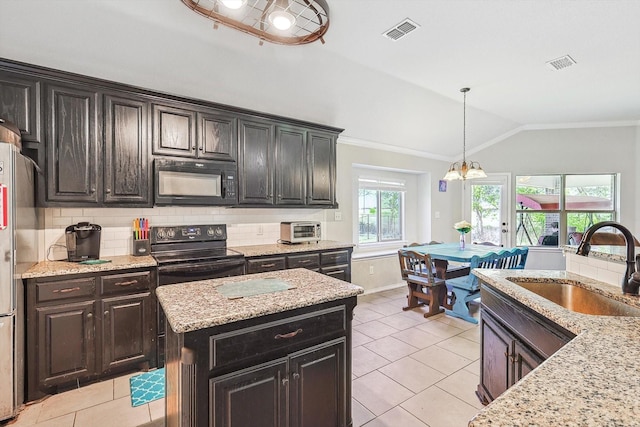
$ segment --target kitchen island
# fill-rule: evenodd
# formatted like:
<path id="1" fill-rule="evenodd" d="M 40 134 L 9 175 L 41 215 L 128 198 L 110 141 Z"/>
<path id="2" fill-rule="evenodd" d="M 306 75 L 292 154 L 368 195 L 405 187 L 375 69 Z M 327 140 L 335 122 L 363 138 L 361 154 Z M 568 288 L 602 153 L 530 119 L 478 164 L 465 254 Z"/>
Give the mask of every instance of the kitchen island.
<path id="1" fill-rule="evenodd" d="M 235 426 L 322 425 L 351 426 L 351 322 L 357 295 L 363 292 L 363 288 L 305 269 L 294 269 L 272 272 L 164 286 L 157 289 L 158 299 L 167 316 L 166 365 L 166 426 Z M 244 291 L 250 292 L 265 285 L 264 293 L 240 297 Z"/>
<path id="2" fill-rule="evenodd" d="M 564 271 L 506 270 L 473 270 L 481 281 L 576 335 L 570 342 L 561 348 L 534 370 L 498 397 L 469 422 L 469 426 L 572 426 L 576 425 L 603 426 L 622 426 L 637 425 L 640 412 L 640 371 L 637 364 L 640 359 L 640 317 L 619 317 L 582 314 L 568 310 L 544 298 L 517 285 L 514 281 L 528 278 L 533 281 L 552 282 L 563 281 L 577 284 L 595 292 L 636 307 L 640 307 L 640 300 L 636 297 L 622 295 L 620 287 Z"/>

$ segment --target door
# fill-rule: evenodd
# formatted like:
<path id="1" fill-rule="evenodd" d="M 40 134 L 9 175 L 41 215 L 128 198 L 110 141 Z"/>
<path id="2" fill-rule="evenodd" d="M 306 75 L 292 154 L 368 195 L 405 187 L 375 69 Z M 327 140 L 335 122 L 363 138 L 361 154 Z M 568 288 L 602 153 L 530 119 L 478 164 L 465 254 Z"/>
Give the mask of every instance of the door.
<path id="1" fill-rule="evenodd" d="M 512 381 L 512 384 L 514 384 L 542 363 L 543 359 L 518 341 L 515 341 L 514 346 L 514 369 Z"/>
<path id="2" fill-rule="evenodd" d="M 289 380 L 287 376 L 287 359 L 279 359 L 270 363 L 247 369 L 210 380 L 210 399 L 209 406 L 212 410 L 210 422 L 210 427 L 288 427 L 287 409 L 288 403 L 287 395 L 289 387 Z M 318 426 L 328 426 L 332 424 L 317 423 Z"/>
<path id="3" fill-rule="evenodd" d="M 290 364 L 290 396 L 291 414 L 290 427 L 332 426 L 343 427 L 347 426 L 345 371 L 345 339 L 341 338 L 339 342 L 334 341 L 332 345 L 313 349 L 297 355 L 292 356 Z"/>
<path id="4" fill-rule="evenodd" d="M 36 80 L 6 72 L 0 73 L 0 117 L 15 124 L 20 129 L 22 142 L 41 142 L 40 127 L 40 82 Z"/>
<path id="5" fill-rule="evenodd" d="M 309 131 L 308 136 L 307 148 L 308 152 L 307 203 L 310 205 L 335 205 L 336 157 L 336 150 L 335 152 L 336 139 L 334 135 L 315 131 Z"/>
<path id="6" fill-rule="evenodd" d="M 49 85 L 47 89 L 47 111 L 48 109 L 46 144 L 46 202 L 70 202 L 97 203 L 101 192 L 101 180 L 98 180 L 98 167 L 102 149 L 102 140 L 100 136 L 98 119 L 101 115 L 100 95 L 94 90 L 77 85 L 70 87 Z"/>
<path id="7" fill-rule="evenodd" d="M 144 100 L 105 95 L 105 157 L 104 180 L 104 203 L 130 203 L 138 205 L 151 205 L 150 184 L 151 180 L 147 147 L 149 131 L 149 103 Z"/>
<path id="8" fill-rule="evenodd" d="M 251 121 L 241 120 L 239 126 L 240 131 L 239 136 L 238 164 L 239 190 L 239 204 L 273 205 L 274 150 L 274 128 L 273 124 L 266 122 Z"/>
<path id="9" fill-rule="evenodd" d="M 37 344 L 38 358 L 37 363 L 38 375 L 38 384 L 41 389 L 60 384 L 70 383 L 79 378 L 85 378 L 95 373 L 95 361 L 94 300 L 85 302 L 46 307 L 36 309 L 37 323 Z"/>
<path id="10" fill-rule="evenodd" d="M 476 179 L 465 182 L 464 191 L 463 210 L 466 218 L 470 218 L 471 226 L 471 243 L 490 243 L 495 245 L 507 247 L 511 247 L 511 236 L 509 223 L 510 213 L 509 193 L 510 174 L 491 174 L 488 178 Z"/>
<path id="11" fill-rule="evenodd" d="M 153 105 L 153 153 L 163 155 L 191 157 L 196 157 L 196 112 L 188 109 L 178 108 L 162 105 Z"/>
<path id="12" fill-rule="evenodd" d="M 491 402 L 509 388 L 512 383 L 510 380 L 510 372 L 512 364 L 510 358 L 512 345 L 514 339 L 512 335 L 502 327 L 490 316 L 486 310 L 482 310 L 481 315 L 481 365 L 480 384 L 478 387 L 478 392 L 486 403 Z"/>
<path id="13" fill-rule="evenodd" d="M 305 195 L 307 161 L 306 154 L 306 131 L 302 129 L 277 126 L 276 131 L 275 174 L 276 192 L 276 204 L 297 205 L 305 205 Z"/>
<path id="14" fill-rule="evenodd" d="M 197 113 L 198 125 L 198 151 L 197 156 L 200 158 L 219 160 L 235 161 L 237 157 L 236 153 L 237 149 L 237 119 L 233 116 L 217 110 L 205 110 Z"/>
<path id="15" fill-rule="evenodd" d="M 133 365 L 150 360 L 153 347 L 154 331 L 153 324 L 156 320 L 153 315 L 150 293 L 146 293 L 103 299 L 102 304 L 103 317 L 102 328 L 102 370 L 104 371 L 124 365 Z"/>

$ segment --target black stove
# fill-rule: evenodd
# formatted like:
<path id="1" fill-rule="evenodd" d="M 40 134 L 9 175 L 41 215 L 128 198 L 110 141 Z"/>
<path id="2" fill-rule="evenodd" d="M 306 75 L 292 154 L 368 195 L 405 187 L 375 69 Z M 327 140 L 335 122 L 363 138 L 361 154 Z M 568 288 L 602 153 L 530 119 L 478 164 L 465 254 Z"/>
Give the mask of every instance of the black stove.
<path id="1" fill-rule="evenodd" d="M 150 234 L 151 246 L 151 255 L 156 259 L 158 266 L 159 285 L 173 284 L 198 280 L 226 277 L 244 274 L 244 255 L 226 248 L 227 234 L 225 224 L 210 224 L 208 225 L 196 225 L 153 227 Z"/>

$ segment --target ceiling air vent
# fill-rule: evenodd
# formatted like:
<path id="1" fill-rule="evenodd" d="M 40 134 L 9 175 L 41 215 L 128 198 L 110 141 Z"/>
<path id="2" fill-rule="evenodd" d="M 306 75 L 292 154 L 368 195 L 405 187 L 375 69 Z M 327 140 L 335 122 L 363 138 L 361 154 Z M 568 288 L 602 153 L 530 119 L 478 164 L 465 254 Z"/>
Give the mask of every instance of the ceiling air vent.
<path id="1" fill-rule="evenodd" d="M 554 59 L 550 61 L 546 62 L 546 65 L 553 70 L 561 70 L 576 64 L 576 61 L 572 59 L 569 55 L 564 55 L 564 56 Z"/>
<path id="2" fill-rule="evenodd" d="M 383 36 L 388 38 L 394 41 L 396 41 L 405 36 L 416 29 L 420 27 L 418 24 L 407 18 L 398 24 L 383 33 Z"/>

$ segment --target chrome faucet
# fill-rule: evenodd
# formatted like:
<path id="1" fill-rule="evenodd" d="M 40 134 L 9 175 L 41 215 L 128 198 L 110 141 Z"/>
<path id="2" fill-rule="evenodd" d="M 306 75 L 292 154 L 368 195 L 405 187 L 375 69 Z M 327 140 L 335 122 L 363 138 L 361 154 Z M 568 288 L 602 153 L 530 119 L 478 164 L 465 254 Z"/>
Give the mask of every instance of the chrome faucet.
<path id="1" fill-rule="evenodd" d="M 633 235 L 627 228 L 616 222 L 612 221 L 604 221 L 595 224 L 587 229 L 577 250 L 576 254 L 584 256 L 588 256 L 591 246 L 589 243 L 594 233 L 599 229 L 605 227 L 612 227 L 621 231 L 624 236 L 626 243 L 627 254 L 626 265 L 627 265 L 625 274 L 622 280 L 622 290 L 623 294 L 640 295 L 640 254 L 636 259 L 635 254 L 635 240 Z"/>

